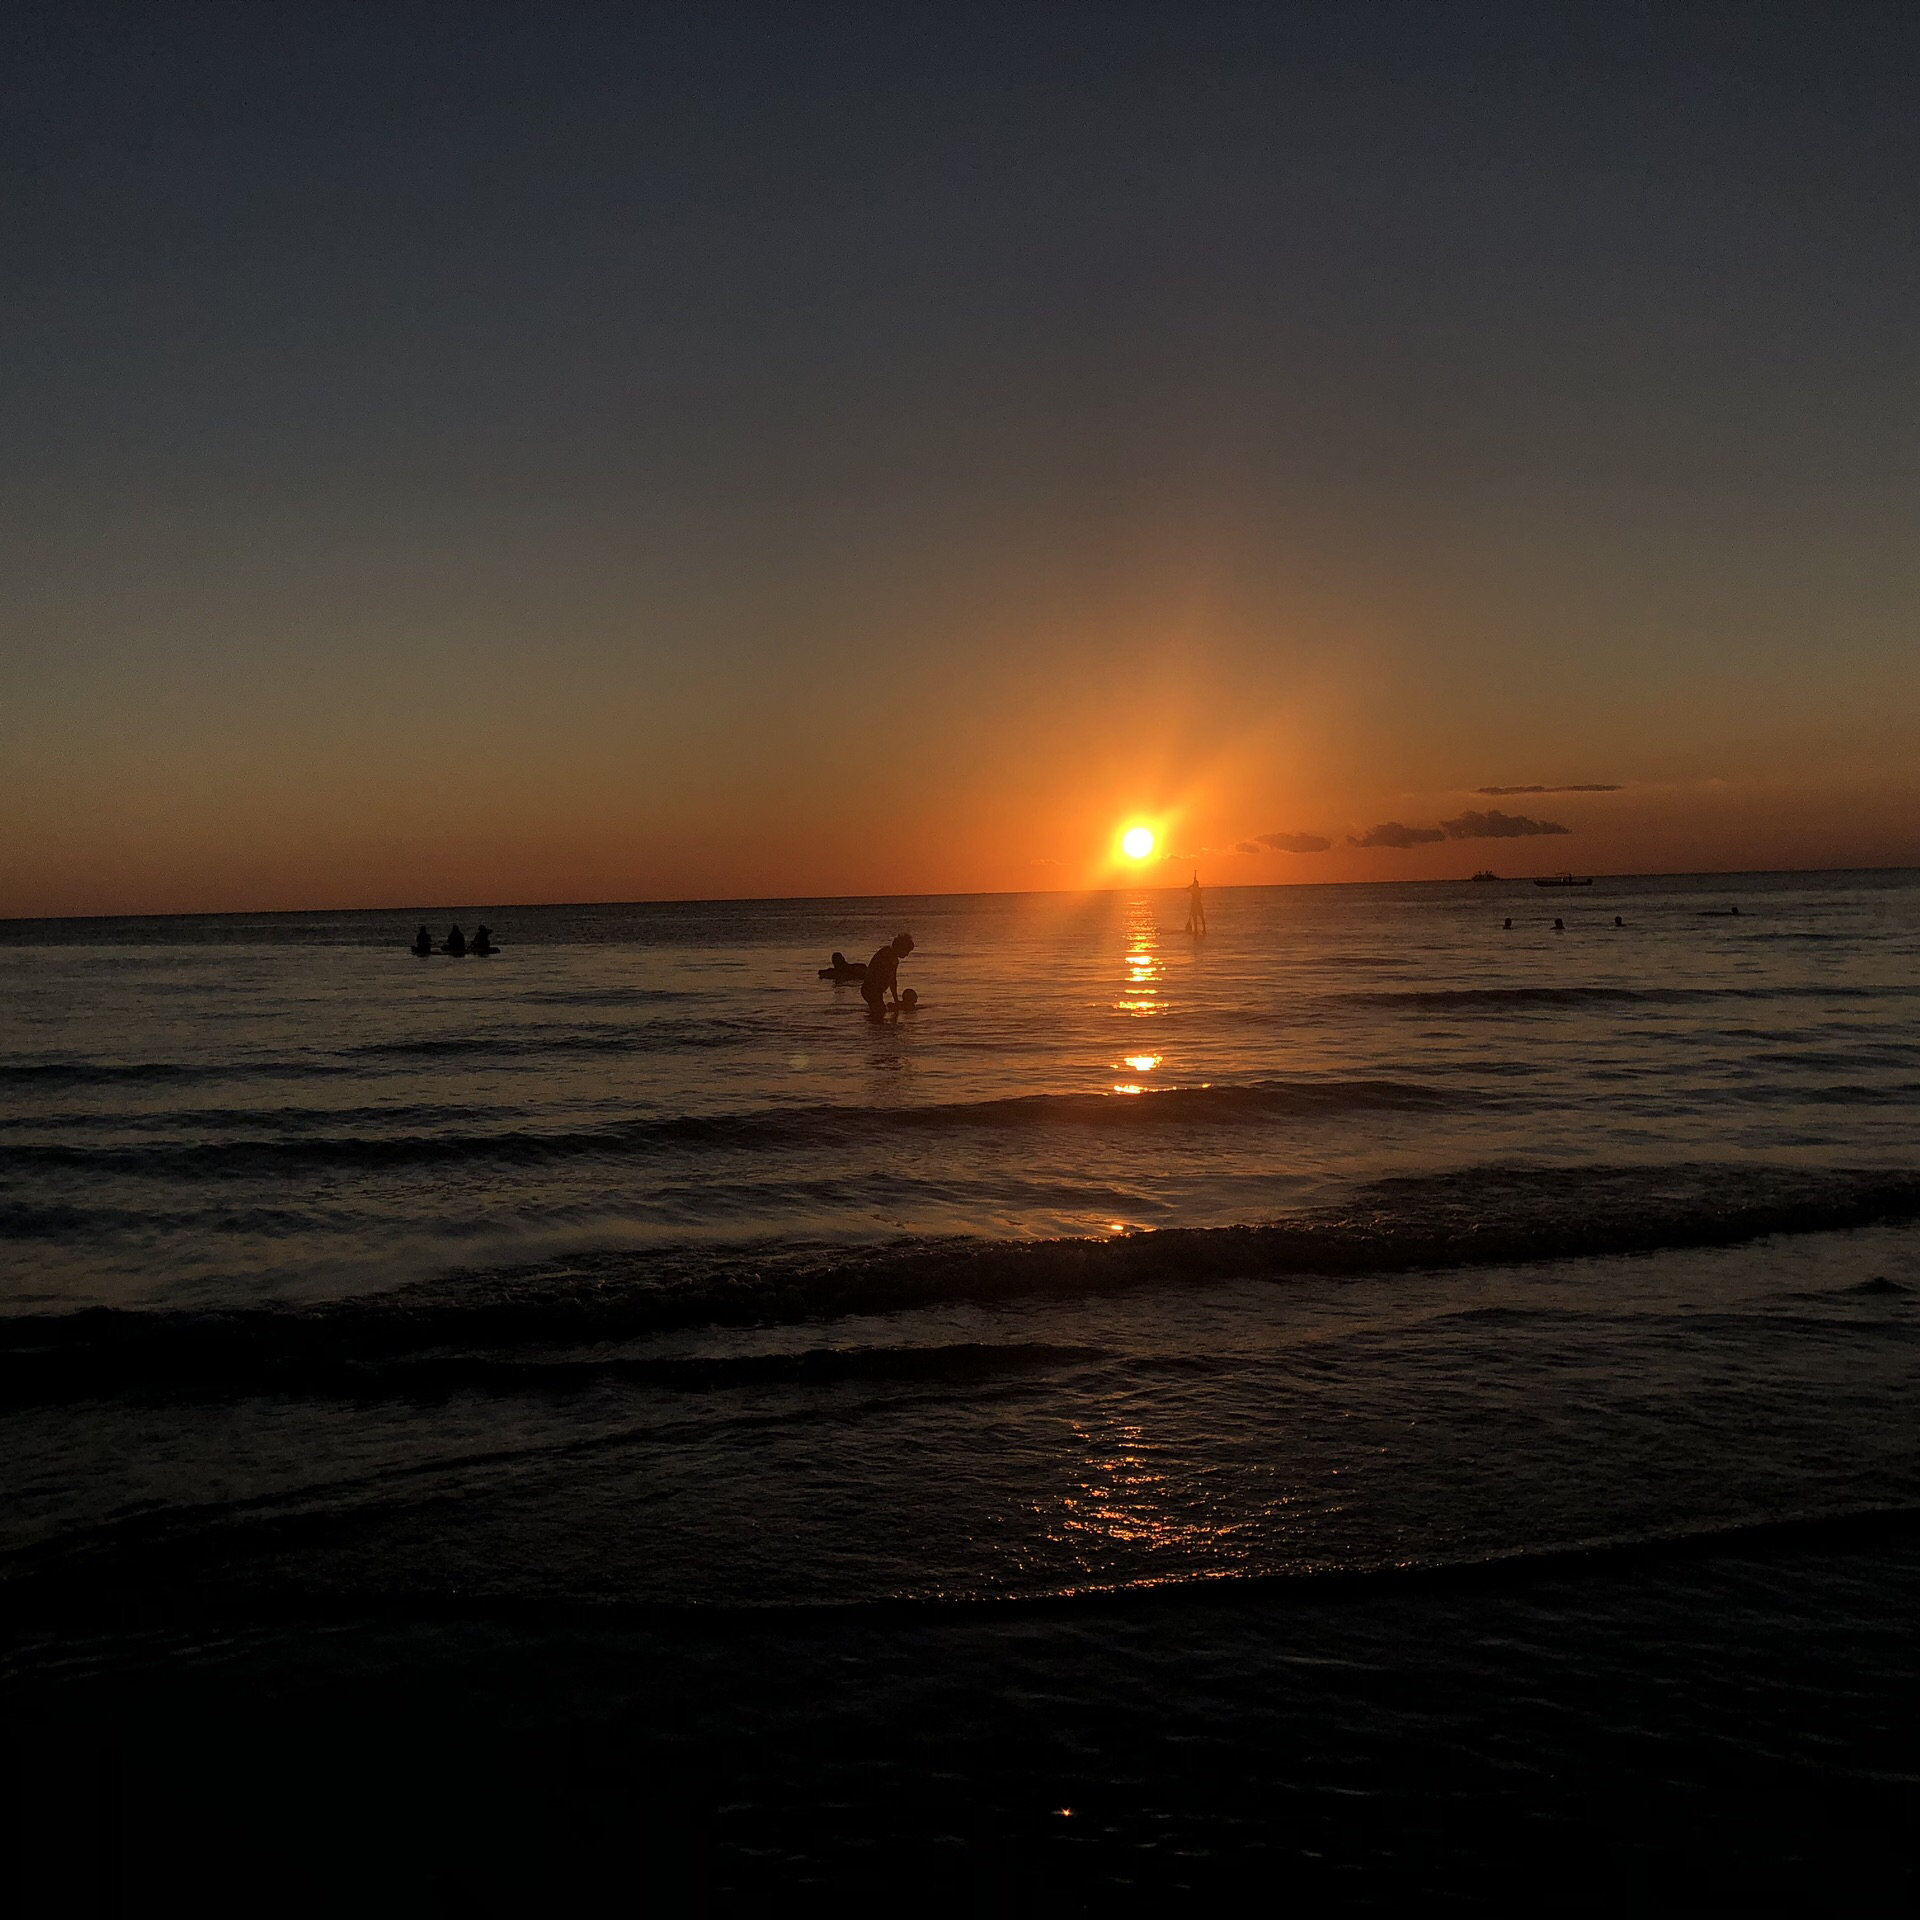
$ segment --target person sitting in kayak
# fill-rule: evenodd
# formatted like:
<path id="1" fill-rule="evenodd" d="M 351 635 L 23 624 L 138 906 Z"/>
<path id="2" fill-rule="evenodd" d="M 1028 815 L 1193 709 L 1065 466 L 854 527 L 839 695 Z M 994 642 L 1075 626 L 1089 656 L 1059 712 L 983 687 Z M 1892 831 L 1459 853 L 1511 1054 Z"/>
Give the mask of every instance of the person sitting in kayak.
<path id="1" fill-rule="evenodd" d="M 441 949 L 443 953 L 456 957 L 464 957 L 467 950 L 465 938 L 461 928 L 456 924 L 451 927 L 448 936 Z"/>
<path id="2" fill-rule="evenodd" d="M 473 954 L 484 957 L 495 953 L 499 950 L 491 941 L 489 928 L 484 925 L 479 925 L 470 948 Z"/>
<path id="3" fill-rule="evenodd" d="M 433 943 L 428 928 L 423 923 L 418 929 L 415 939 L 410 950 L 416 957 L 430 957 L 433 952 Z"/>
<path id="4" fill-rule="evenodd" d="M 914 942 L 910 934 L 902 933 L 887 945 L 878 950 L 867 965 L 860 989 L 871 1016 L 877 1019 L 883 1015 L 887 993 L 891 992 L 896 1007 L 901 1003 L 897 977 L 899 962 L 914 950 Z"/>

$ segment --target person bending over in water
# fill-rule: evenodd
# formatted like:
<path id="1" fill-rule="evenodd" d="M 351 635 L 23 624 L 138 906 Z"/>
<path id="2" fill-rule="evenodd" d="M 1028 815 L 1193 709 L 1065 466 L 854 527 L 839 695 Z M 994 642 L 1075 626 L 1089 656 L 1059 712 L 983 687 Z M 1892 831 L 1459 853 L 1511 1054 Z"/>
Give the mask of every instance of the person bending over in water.
<path id="1" fill-rule="evenodd" d="M 897 973 L 900 960 L 913 951 L 915 944 L 910 934 L 902 933 L 887 945 L 878 950 L 867 965 L 861 991 L 871 1016 L 877 1019 L 883 1015 L 886 994 L 891 991 L 896 1008 L 900 1003 Z"/>
<path id="2" fill-rule="evenodd" d="M 433 944 L 428 928 L 423 924 L 419 927 L 410 951 L 417 957 L 430 957 L 433 952 Z"/>

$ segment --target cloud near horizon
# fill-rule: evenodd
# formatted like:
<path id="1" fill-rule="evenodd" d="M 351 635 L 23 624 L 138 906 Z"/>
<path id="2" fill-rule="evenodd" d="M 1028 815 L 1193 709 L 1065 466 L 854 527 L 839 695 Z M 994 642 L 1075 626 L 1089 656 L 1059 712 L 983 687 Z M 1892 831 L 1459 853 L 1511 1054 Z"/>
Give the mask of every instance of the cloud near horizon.
<path id="1" fill-rule="evenodd" d="M 1312 854 L 1330 850 L 1331 842 L 1326 838 L 1312 834 L 1276 832 L 1262 835 L 1236 844 L 1235 852 L 1256 854 L 1271 850 L 1295 854 Z"/>
<path id="2" fill-rule="evenodd" d="M 1483 812 L 1469 810 L 1459 817 L 1441 822 L 1447 836 L 1456 840 L 1492 838 L 1498 839 L 1546 835 L 1566 835 L 1572 830 L 1562 824 L 1506 814 L 1497 808 Z"/>
<path id="3" fill-rule="evenodd" d="M 1526 785 L 1488 786 L 1472 790 L 1477 795 L 1493 797 L 1566 793 L 1587 793 L 1616 792 L 1624 790 L 1619 783 L 1577 783 L 1564 785 Z"/>
<path id="4" fill-rule="evenodd" d="M 1348 844 L 1358 847 L 1379 847 L 1403 849 L 1444 840 L 1448 836 L 1439 828 L 1410 827 L 1394 820 L 1371 827 L 1363 836 L 1347 835 Z"/>

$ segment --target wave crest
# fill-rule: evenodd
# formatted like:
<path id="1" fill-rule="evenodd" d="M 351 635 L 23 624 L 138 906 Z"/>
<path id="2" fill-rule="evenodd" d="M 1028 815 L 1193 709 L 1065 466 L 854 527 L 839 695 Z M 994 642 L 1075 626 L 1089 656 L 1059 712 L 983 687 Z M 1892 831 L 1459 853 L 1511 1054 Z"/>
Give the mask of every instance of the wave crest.
<path id="1" fill-rule="evenodd" d="M 860 1249 L 787 1250 L 758 1256 L 697 1250 L 605 1254 L 556 1266 L 461 1274 L 377 1296 L 314 1307 L 270 1307 L 194 1313 L 93 1309 L 61 1315 L 20 1315 L 0 1322 L 0 1404 L 113 1394 L 228 1397 L 262 1391 L 414 1391 L 403 1384 L 408 1357 L 511 1354 L 523 1369 L 549 1351 L 700 1325 L 786 1322 L 898 1311 L 946 1302 L 1070 1296 L 1304 1275 L 1364 1276 L 1736 1244 L 1771 1235 L 1831 1231 L 1920 1217 L 1920 1170 L 1795 1168 L 1700 1164 L 1563 1169 L 1500 1166 L 1376 1181 L 1348 1202 L 1261 1224 L 1134 1233 L 1110 1239 L 901 1241 Z"/>

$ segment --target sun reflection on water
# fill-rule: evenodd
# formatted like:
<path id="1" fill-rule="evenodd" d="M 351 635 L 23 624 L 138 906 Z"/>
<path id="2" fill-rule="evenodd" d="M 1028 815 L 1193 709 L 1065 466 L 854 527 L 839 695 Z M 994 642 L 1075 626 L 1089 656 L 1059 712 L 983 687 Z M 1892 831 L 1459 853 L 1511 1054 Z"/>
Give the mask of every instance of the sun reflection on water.
<path id="1" fill-rule="evenodd" d="M 1196 1487 L 1177 1488 L 1156 1462 L 1155 1450 L 1138 1424 L 1119 1422 L 1099 1434 L 1077 1421 L 1073 1431 L 1086 1450 L 1078 1471 L 1078 1483 L 1061 1500 L 1062 1513 L 1053 1538 L 1097 1554 L 1101 1548 L 1157 1553 L 1176 1548 L 1186 1557 L 1199 1550 L 1205 1560 L 1238 1559 L 1244 1556 L 1240 1522 L 1214 1519 L 1207 1512 Z"/>
<path id="2" fill-rule="evenodd" d="M 1156 989 L 1163 971 L 1158 952 L 1159 932 L 1153 901 L 1147 896 L 1140 896 L 1129 903 L 1126 914 L 1123 995 L 1115 1004 L 1118 1011 L 1138 1016 L 1149 1016 L 1162 1011 Z"/>

